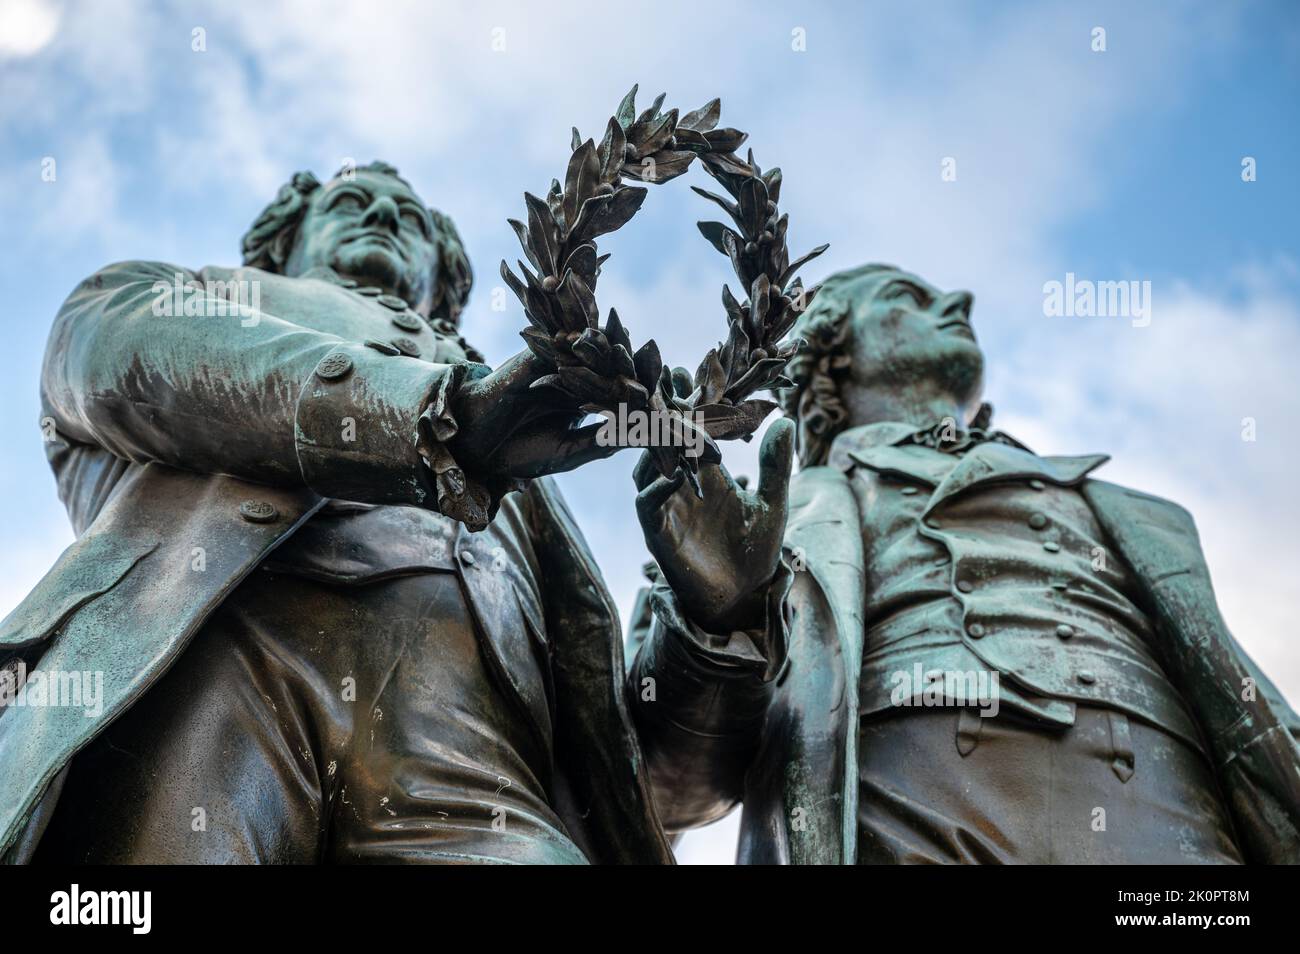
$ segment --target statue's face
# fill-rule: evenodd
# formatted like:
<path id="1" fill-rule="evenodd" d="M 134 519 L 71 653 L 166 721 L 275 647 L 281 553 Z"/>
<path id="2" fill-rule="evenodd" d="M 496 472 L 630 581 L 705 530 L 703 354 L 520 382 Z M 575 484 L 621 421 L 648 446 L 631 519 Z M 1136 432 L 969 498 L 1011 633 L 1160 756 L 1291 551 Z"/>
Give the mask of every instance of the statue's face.
<path id="1" fill-rule="evenodd" d="M 969 320 L 974 297 L 967 291 L 943 292 L 917 276 L 897 269 L 867 274 L 858 279 L 862 292 L 851 296 L 855 302 L 850 339 L 852 357 L 851 380 L 861 386 L 902 390 L 913 388 L 928 394 L 938 392 L 954 397 L 959 404 L 970 405 L 978 398 L 982 382 L 983 358 Z"/>
<path id="2" fill-rule="evenodd" d="M 336 178 L 313 192 L 284 272 L 297 276 L 322 265 L 362 284 L 376 286 L 401 297 L 426 316 L 431 302 L 438 251 L 435 241 L 435 225 L 425 204 L 403 183 L 392 176 L 358 169 L 350 179 Z"/>

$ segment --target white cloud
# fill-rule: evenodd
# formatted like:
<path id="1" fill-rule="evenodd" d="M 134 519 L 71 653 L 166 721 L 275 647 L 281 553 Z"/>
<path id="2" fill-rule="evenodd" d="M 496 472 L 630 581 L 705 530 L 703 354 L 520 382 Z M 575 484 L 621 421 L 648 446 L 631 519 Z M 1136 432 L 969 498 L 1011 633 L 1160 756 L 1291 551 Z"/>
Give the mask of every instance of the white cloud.
<path id="1" fill-rule="evenodd" d="M 58 29 L 62 11 L 59 6 L 46 0 L 0 0 L 0 56 L 27 57 L 39 52 L 53 39 Z"/>

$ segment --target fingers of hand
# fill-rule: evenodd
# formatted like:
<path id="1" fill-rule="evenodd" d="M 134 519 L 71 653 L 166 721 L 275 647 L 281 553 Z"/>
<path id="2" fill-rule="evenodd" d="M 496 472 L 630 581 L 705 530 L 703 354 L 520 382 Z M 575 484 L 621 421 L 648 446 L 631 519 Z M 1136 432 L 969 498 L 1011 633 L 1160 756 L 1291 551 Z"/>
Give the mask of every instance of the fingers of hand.
<path id="1" fill-rule="evenodd" d="M 636 499 L 637 512 L 644 524 L 649 518 L 661 518 L 663 506 L 681 487 L 685 479 L 684 471 L 678 469 L 671 478 L 659 477 L 639 492 Z"/>
<path id="2" fill-rule="evenodd" d="M 644 490 L 655 480 L 661 477 L 652 457 L 648 451 L 642 451 L 633 470 L 633 480 L 638 491 Z"/>
<path id="3" fill-rule="evenodd" d="M 757 491 L 758 497 L 771 507 L 784 509 L 793 462 L 794 432 L 794 423 L 784 418 L 773 423 L 764 438 L 760 449 L 759 486 Z"/>

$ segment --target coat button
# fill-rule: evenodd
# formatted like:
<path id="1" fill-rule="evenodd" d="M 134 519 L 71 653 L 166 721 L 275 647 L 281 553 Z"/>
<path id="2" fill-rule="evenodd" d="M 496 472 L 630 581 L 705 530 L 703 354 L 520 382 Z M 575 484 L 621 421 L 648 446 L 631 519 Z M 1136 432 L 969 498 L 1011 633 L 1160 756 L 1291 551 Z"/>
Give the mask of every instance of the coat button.
<path id="1" fill-rule="evenodd" d="M 1028 521 L 1028 525 L 1034 529 L 1040 530 L 1047 526 L 1048 522 L 1048 518 L 1044 514 L 1036 512 L 1031 515 Z"/>
<path id="2" fill-rule="evenodd" d="M 278 510 L 269 502 L 249 499 L 242 502 L 239 507 L 240 516 L 251 523 L 271 523 L 279 517 Z"/>
<path id="3" fill-rule="evenodd" d="M 1056 628 L 1055 632 L 1056 636 L 1062 639 L 1070 639 L 1074 634 L 1073 627 L 1067 624 L 1059 624 Z"/>
<path id="4" fill-rule="evenodd" d="M 1088 670 L 1082 670 L 1077 675 L 1078 682 L 1085 685 L 1093 685 L 1096 681 L 1096 675 L 1092 672 Z"/>
<path id="5" fill-rule="evenodd" d="M 416 333 L 420 331 L 423 323 L 419 316 L 412 312 L 408 311 L 404 311 L 393 315 L 391 319 L 394 325 L 401 329 L 409 332 Z"/>
<path id="6" fill-rule="evenodd" d="M 909 496 L 917 494 L 918 492 L 917 488 L 912 486 L 904 486 L 901 490 L 901 494 Z"/>
<path id="7" fill-rule="evenodd" d="M 1047 541 L 1043 543 L 1043 548 L 1047 551 L 1053 553 L 1059 552 L 1061 548 L 1059 543 L 1052 541 Z"/>
<path id="8" fill-rule="evenodd" d="M 394 311 L 405 311 L 408 307 L 406 300 L 394 295 L 381 295 L 376 299 L 378 303 Z"/>
<path id="9" fill-rule="evenodd" d="M 401 353 L 398 348 L 391 344 L 373 339 L 367 339 L 364 343 L 366 346 L 390 356 L 394 356 Z"/>
<path id="10" fill-rule="evenodd" d="M 356 289 L 356 290 L 359 295 L 370 298 L 377 298 L 383 295 L 382 289 L 372 286 L 367 286 Z"/>
<path id="11" fill-rule="evenodd" d="M 971 623 L 967 629 L 968 634 L 973 638 L 978 639 L 983 637 L 986 633 L 985 627 L 979 623 Z"/>
<path id="12" fill-rule="evenodd" d="M 416 342 L 407 337 L 401 337 L 392 339 L 391 344 L 404 355 L 415 358 L 420 356 L 421 350 Z"/>
<path id="13" fill-rule="evenodd" d="M 474 566 L 476 561 L 473 553 L 468 551 L 461 554 L 461 561 L 467 566 Z"/>
<path id="14" fill-rule="evenodd" d="M 967 580 L 959 580 L 956 585 L 958 590 L 963 593 L 970 593 L 974 588 L 972 583 Z"/>
<path id="15" fill-rule="evenodd" d="M 323 380 L 336 380 L 345 376 L 352 370 L 353 364 L 352 359 L 345 353 L 336 351 L 325 356 L 319 363 L 316 369 L 316 375 Z"/>
<path id="16" fill-rule="evenodd" d="M 1036 491 L 1042 491 L 1046 488 L 1044 482 L 1040 480 L 1036 479 L 1029 481 L 1029 487 Z"/>
<path id="17" fill-rule="evenodd" d="M 935 517 L 927 517 L 924 522 L 926 526 L 932 529 L 937 529 L 940 527 L 940 523 Z"/>

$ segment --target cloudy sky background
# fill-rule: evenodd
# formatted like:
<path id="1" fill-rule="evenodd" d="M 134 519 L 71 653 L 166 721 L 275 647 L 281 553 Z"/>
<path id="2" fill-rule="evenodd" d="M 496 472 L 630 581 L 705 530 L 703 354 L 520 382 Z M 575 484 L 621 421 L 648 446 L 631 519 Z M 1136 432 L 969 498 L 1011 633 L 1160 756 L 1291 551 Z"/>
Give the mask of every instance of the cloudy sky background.
<path id="1" fill-rule="evenodd" d="M 523 190 L 541 193 L 567 162 L 570 125 L 595 136 L 632 82 L 686 110 L 721 95 L 724 123 L 748 130 L 759 163 L 783 167 L 793 252 L 831 242 L 804 280 L 877 259 L 904 265 L 941 286 L 975 292 L 974 324 L 991 362 L 987 388 L 1000 425 L 1042 453 L 1111 452 L 1101 476 L 1180 501 L 1195 513 L 1223 608 L 1238 637 L 1294 702 L 1300 702 L 1297 455 L 1300 254 L 1296 246 L 1300 6 L 1287 2 L 1128 4 L 662 2 L 648 5 L 451 3 L 139 3 L 0 0 L 0 346 L 5 357 L 0 383 L 0 614 L 17 603 L 72 538 L 39 445 L 37 379 L 46 333 L 60 302 L 82 277 L 111 260 L 156 259 L 191 266 L 237 263 L 239 235 L 295 169 L 331 174 L 345 159 L 387 158 L 460 227 L 479 280 L 464 321 L 467 335 L 496 362 L 519 348 L 520 309 L 492 310 L 498 261 L 519 257 L 506 217 L 521 215 Z M 668 361 L 693 367 L 725 327 L 717 295 L 730 270 L 693 227 L 710 209 L 685 186 L 708 178 L 700 170 L 653 191 L 639 217 L 610 241 L 599 301 L 617 306 L 637 342 L 654 336 Z M 626 618 L 646 558 L 633 511 L 630 452 L 561 480 Z M 1045 318 L 1042 285 L 1070 272 L 1084 279 L 1151 281 L 1153 321 L 1143 329 L 1122 318 Z M 686 841 L 682 860 L 727 859 L 734 843 L 734 819 Z M 754 474 L 754 447 L 726 445 L 733 471 Z M 1242 157 L 1257 159 L 1258 182 L 1241 181 Z M 42 158 L 57 160 L 57 181 L 42 182 Z M 957 181 L 941 181 L 943 158 L 956 158 Z M 1093 53 L 1091 31 L 1104 26 L 1107 51 Z M 1257 440 L 1242 441 L 1243 418 L 1255 419 Z M 192 50 L 195 28 L 205 30 L 206 51 Z M 794 30 L 804 30 L 806 51 L 791 49 Z"/>

